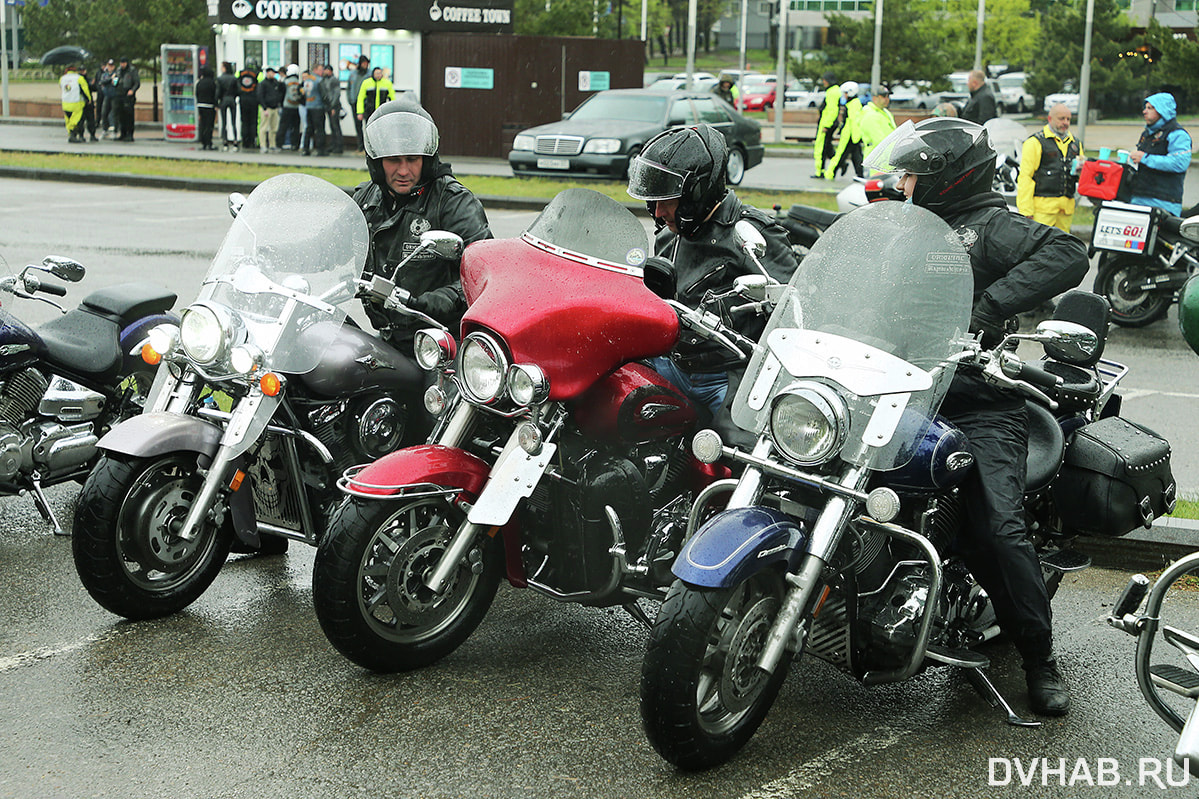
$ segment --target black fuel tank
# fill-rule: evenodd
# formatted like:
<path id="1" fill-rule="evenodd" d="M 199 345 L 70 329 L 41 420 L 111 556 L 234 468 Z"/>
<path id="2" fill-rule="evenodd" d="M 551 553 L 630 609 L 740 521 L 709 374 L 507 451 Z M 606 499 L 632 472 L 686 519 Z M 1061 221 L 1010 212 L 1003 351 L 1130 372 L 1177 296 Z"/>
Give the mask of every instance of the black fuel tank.
<path id="1" fill-rule="evenodd" d="M 404 357 L 397 349 L 380 339 L 348 324 L 343 324 L 321 361 L 312 371 L 295 377 L 314 395 L 328 398 L 347 397 L 366 389 L 381 389 L 390 393 L 403 393 L 419 390 L 424 381 L 424 374 L 410 357 Z"/>
<path id="2" fill-rule="evenodd" d="M 31 328 L 7 312 L 0 310 L 0 375 L 5 375 L 16 369 L 23 368 L 42 358 L 45 353 L 45 347 L 39 335 Z"/>

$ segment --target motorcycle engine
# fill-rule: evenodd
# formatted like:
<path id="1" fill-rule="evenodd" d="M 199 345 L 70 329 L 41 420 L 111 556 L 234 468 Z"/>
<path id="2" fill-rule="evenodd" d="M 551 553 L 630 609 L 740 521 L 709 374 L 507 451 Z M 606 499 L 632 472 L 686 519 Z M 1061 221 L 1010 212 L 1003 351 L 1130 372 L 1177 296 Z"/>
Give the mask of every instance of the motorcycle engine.
<path id="1" fill-rule="evenodd" d="M 97 440 L 93 425 L 85 421 L 70 426 L 42 418 L 48 416 L 64 421 L 76 421 L 94 418 L 103 405 L 103 396 L 61 378 L 56 378 L 53 388 L 45 376 L 36 369 L 28 368 L 13 375 L 0 390 L 0 481 L 12 481 L 22 472 L 36 468 L 45 479 L 75 471 L 93 457 Z"/>

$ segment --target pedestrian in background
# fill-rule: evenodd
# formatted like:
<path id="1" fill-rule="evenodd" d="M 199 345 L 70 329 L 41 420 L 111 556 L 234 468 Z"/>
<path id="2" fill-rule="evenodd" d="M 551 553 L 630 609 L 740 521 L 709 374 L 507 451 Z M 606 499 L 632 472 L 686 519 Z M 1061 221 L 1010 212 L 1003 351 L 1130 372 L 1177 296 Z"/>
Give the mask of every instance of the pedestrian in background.
<path id="1" fill-rule="evenodd" d="M 875 91 L 870 101 L 863 109 L 859 124 L 862 152 L 862 156 L 867 156 L 876 145 L 891 132 L 897 128 L 892 114 L 889 110 L 890 96 L 889 89 L 885 86 L 880 86 Z"/>
<path id="2" fill-rule="evenodd" d="M 1046 126 L 1023 143 L 1017 186 L 1017 210 L 1021 214 L 1043 224 L 1050 225 L 1069 233 L 1075 206 L 1075 193 L 1077 178 L 1072 169 L 1075 159 L 1080 155 L 1080 147 L 1070 131 L 1071 112 L 1065 104 L 1057 103 L 1049 109 Z"/>
<path id="3" fill-rule="evenodd" d="M 279 118 L 280 110 L 285 94 L 285 86 L 277 79 L 275 68 L 267 66 L 265 70 L 264 78 L 258 85 L 256 90 L 258 103 L 261 109 L 261 118 L 259 132 L 259 144 L 261 153 L 277 151 L 277 141 L 275 137 L 279 129 L 280 123 Z"/>
<path id="4" fill-rule="evenodd" d="M 104 138 L 115 132 L 115 99 L 116 93 L 114 80 L 115 74 L 115 63 L 113 59 L 108 59 L 96 79 L 97 90 L 94 94 L 97 107 L 97 122 L 99 129 L 99 137 Z"/>
<path id="5" fill-rule="evenodd" d="M 842 100 L 845 111 L 845 118 L 837 148 L 825 175 L 826 179 L 832 179 L 838 171 L 843 175 L 847 172 L 849 163 L 853 164 L 856 176 L 863 177 L 862 154 L 860 130 L 860 120 L 862 112 L 862 106 L 858 96 L 859 84 L 853 81 L 848 81 L 841 85 Z"/>
<path id="6" fill-rule="evenodd" d="M 825 90 L 821 105 L 813 151 L 815 163 L 815 171 L 812 177 L 819 178 L 824 177 L 826 161 L 834 154 L 833 138 L 840 120 L 840 99 L 841 95 L 840 86 L 835 83 L 835 74 L 831 71 L 826 71 L 821 79 Z"/>
<path id="7" fill-rule="evenodd" d="M 118 141 L 133 142 L 134 138 L 136 94 L 140 86 L 140 78 L 137 68 L 130 63 L 128 57 L 119 58 L 119 63 L 114 79 L 116 90 L 116 100 L 118 107 L 119 132 Z"/>
<path id="8" fill-rule="evenodd" d="M 958 111 L 957 106 L 950 102 L 943 102 L 936 105 L 933 110 L 933 117 L 948 117 L 953 118 L 958 116 Z"/>
<path id="9" fill-rule="evenodd" d="M 372 70 L 371 77 L 362 82 L 356 104 L 356 111 L 357 119 L 361 121 L 368 120 L 375 110 L 384 103 L 395 99 L 395 92 L 392 82 L 384 76 L 384 69 L 377 67 Z"/>
<path id="10" fill-rule="evenodd" d="M 1146 124 L 1135 149 L 1130 154 L 1130 162 L 1138 167 L 1133 176 L 1131 203 L 1158 207 L 1176 216 L 1181 216 L 1184 180 L 1191 161 L 1192 140 L 1190 135 L 1176 120 L 1176 100 L 1170 93 L 1160 92 L 1147 97 L 1141 113 Z"/>
<path id="11" fill-rule="evenodd" d="M 364 54 L 359 57 L 356 68 L 350 72 L 346 88 L 346 97 L 347 103 L 354 115 L 354 122 L 356 131 L 357 151 L 360 155 L 363 151 L 363 136 L 362 131 L 363 119 L 357 113 L 357 101 L 362 84 L 367 78 L 370 73 L 370 59 Z"/>
<path id="12" fill-rule="evenodd" d="M 307 123 L 303 143 L 303 155 L 311 155 L 314 150 L 317 156 L 328 156 L 325 139 L 325 109 L 319 88 L 321 65 L 316 65 L 312 70 L 304 73 L 302 83 L 305 102 L 305 115 Z"/>
<path id="13" fill-rule="evenodd" d="M 987 83 L 985 74 L 980 70 L 972 70 L 967 77 L 967 86 L 970 92 L 970 97 L 958 116 L 967 120 L 982 124 L 998 116 L 996 99 Z"/>
<path id="14" fill-rule="evenodd" d="M 259 108 L 257 92 L 258 80 L 258 65 L 251 61 L 237 76 L 238 103 L 242 135 L 240 140 L 243 152 L 251 152 L 256 145 L 256 134 L 258 126 Z"/>
<path id="15" fill-rule="evenodd" d="M 712 93 L 719 97 L 731 105 L 734 109 L 738 108 L 740 92 L 733 77 L 727 74 L 721 74 L 717 85 L 712 89 Z"/>
<path id="16" fill-rule="evenodd" d="M 98 142 L 96 132 L 97 124 L 95 99 L 98 93 L 98 85 L 88 77 L 87 66 L 80 66 L 78 72 L 81 79 L 88 88 L 88 94 L 83 111 L 83 119 L 82 124 L 86 129 L 90 142 Z M 81 139 L 84 131 L 80 129 Z"/>
<path id="17" fill-rule="evenodd" d="M 231 62 L 223 62 L 221 75 L 216 79 L 217 87 L 217 100 L 223 149 L 227 150 L 238 146 L 238 139 L 236 121 L 237 117 L 236 108 L 238 89 L 238 82 Z"/>
<path id="18" fill-rule="evenodd" d="M 82 143 L 84 139 L 82 133 L 82 125 L 83 115 L 89 93 L 87 82 L 79 75 L 76 65 L 69 65 L 60 79 L 61 102 L 69 143 Z"/>
<path id="19" fill-rule="evenodd" d="M 215 150 L 212 141 L 216 116 L 217 98 L 216 100 L 217 87 L 212 68 L 208 66 L 202 66 L 199 72 L 199 78 L 194 86 L 195 98 L 198 115 L 198 136 L 202 150 Z"/>
<path id="20" fill-rule="evenodd" d="M 341 124 L 342 113 L 341 96 L 341 86 L 332 64 L 326 64 L 323 71 L 323 75 L 318 88 L 321 93 L 321 99 L 327 113 L 330 131 L 329 153 L 340 154 L 344 152 L 344 145 Z"/>
<path id="21" fill-rule="evenodd" d="M 284 97 L 280 113 L 280 124 L 277 133 L 276 146 L 280 149 L 289 149 L 295 151 L 300 150 L 300 136 L 301 132 L 300 117 L 303 100 L 299 67 L 295 64 L 290 64 L 283 80 L 284 90 Z"/>

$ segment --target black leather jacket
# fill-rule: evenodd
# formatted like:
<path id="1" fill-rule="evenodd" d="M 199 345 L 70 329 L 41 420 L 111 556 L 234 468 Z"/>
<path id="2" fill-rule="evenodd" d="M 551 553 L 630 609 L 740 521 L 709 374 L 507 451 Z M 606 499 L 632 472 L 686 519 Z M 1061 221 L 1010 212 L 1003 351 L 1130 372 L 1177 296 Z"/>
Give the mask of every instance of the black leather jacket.
<path id="1" fill-rule="evenodd" d="M 370 181 L 359 184 L 352 198 L 361 207 L 368 222 L 371 242 L 364 275 L 381 274 L 390 277 L 401 260 L 419 244 L 420 234 L 428 230 L 445 230 L 458 234 L 466 244 L 492 237 L 484 209 L 475 196 L 454 178 L 447 167 L 435 158 L 426 160 L 425 166 L 435 176 L 413 194 L 399 198 Z M 398 277 L 397 284 L 412 294 L 412 306 L 445 324 L 455 333 L 466 307 L 459 274 L 460 263 L 427 255 L 407 264 Z M 384 338 L 401 347 L 411 341 L 416 331 L 426 325 L 404 314 L 386 314 L 368 302 L 365 306 L 368 317 Z"/>
<path id="2" fill-rule="evenodd" d="M 1077 286 L 1085 276 L 1088 268 L 1086 247 L 1081 240 L 1054 227 L 1038 223 L 1009 209 L 1005 199 L 996 192 L 988 192 L 965 201 L 943 216 L 947 223 L 957 232 L 970 257 L 974 278 L 974 311 L 1002 321 L 1035 308 L 1059 294 Z M 987 385 L 970 372 L 964 369 L 957 372 L 941 412 L 948 414 L 981 406 L 1016 407 L 1023 403 L 1023 396 Z"/>
<path id="3" fill-rule="evenodd" d="M 727 291 L 737 276 L 760 273 L 738 245 L 732 228 L 744 218 L 754 224 L 766 240 L 768 249 L 760 261 L 773 278 L 783 283 L 788 282 L 798 265 L 784 229 L 768 214 L 745 204 L 730 190 L 709 219 L 693 237 L 678 236 L 665 228 L 656 236 L 655 253 L 673 262 L 677 279 L 676 300 L 690 307 L 697 307 L 706 293 Z M 731 365 L 729 352 L 719 345 L 695 338 L 684 330 L 672 356 L 682 369 L 693 372 L 723 371 Z M 764 327 L 765 318 L 753 316 L 729 319 L 725 318 L 743 334 L 756 339 Z"/>

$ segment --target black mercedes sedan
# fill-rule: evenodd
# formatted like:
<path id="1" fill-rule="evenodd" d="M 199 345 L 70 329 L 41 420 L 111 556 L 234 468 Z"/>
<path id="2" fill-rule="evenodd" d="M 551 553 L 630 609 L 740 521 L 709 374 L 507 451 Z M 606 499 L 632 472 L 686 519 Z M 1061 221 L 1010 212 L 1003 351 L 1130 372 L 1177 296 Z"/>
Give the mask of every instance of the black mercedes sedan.
<path id="1" fill-rule="evenodd" d="M 516 135 L 508 159 L 514 174 L 518 176 L 560 176 L 620 179 L 626 178 L 629 161 L 649 139 L 667 128 L 707 123 L 723 133 L 730 148 L 726 182 L 735 186 L 740 183 L 746 170 L 761 163 L 764 154 L 759 123 L 745 118 L 717 96 L 707 92 L 661 91 L 642 89 L 617 89 L 597 92 L 562 120 L 524 130 Z"/>

